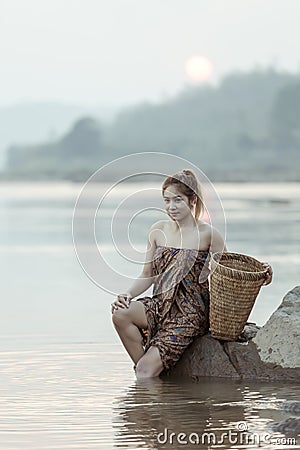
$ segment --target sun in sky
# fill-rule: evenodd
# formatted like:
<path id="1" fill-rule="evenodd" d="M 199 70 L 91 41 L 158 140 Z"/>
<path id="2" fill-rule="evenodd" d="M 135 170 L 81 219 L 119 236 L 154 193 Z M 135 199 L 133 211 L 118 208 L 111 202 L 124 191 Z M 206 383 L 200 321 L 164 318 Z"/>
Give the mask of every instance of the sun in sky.
<path id="1" fill-rule="evenodd" d="M 205 81 L 211 78 L 214 70 L 214 67 L 211 61 L 207 57 L 198 55 L 194 55 L 187 59 L 185 66 L 185 71 L 187 75 L 191 80 L 196 81 Z"/>

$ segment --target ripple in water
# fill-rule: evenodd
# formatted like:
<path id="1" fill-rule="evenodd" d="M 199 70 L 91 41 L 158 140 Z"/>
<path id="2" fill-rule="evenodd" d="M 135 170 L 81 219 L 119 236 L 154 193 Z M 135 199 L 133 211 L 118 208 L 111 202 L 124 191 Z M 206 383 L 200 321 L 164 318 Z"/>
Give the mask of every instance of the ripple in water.
<path id="1" fill-rule="evenodd" d="M 159 378 L 150 380 L 136 380 L 131 363 L 119 344 L 76 343 L 36 343 L 18 350 L 13 349 L 1 352 L 0 425 L 0 448 L 4 450 L 85 449 L 136 449 L 221 448 L 241 448 L 224 437 L 224 433 L 236 433 L 236 439 L 242 439 L 243 430 L 237 431 L 237 423 L 246 424 L 249 433 L 255 433 L 262 436 L 269 432 L 273 438 L 284 438 L 282 434 L 271 431 L 270 425 L 291 416 L 290 412 L 284 410 L 284 404 L 297 398 L 300 388 L 296 385 L 235 382 L 224 380 L 213 381 L 205 378 L 201 383 L 178 380 L 163 380 Z M 180 444 L 177 440 L 202 438 L 204 432 L 210 433 L 211 444 L 207 443 L 208 435 L 204 444 Z M 271 444 L 262 442 L 260 448 L 276 448 Z M 285 445 L 277 448 L 297 448 Z M 242 448 L 255 448 L 247 445 Z"/>

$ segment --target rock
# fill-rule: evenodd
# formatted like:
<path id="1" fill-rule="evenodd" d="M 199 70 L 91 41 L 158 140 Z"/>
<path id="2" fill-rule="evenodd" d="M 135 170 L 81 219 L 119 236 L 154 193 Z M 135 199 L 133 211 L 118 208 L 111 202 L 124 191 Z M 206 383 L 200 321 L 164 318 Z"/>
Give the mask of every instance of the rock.
<path id="1" fill-rule="evenodd" d="M 261 360 L 256 345 L 252 342 L 223 342 L 213 338 L 208 334 L 196 339 L 186 351 L 176 365 L 170 371 L 162 373 L 162 376 L 191 378 L 197 382 L 202 377 L 218 377 L 245 380 L 274 381 L 288 381 L 297 383 L 300 379 L 300 369 L 296 368 L 284 368 L 277 364 L 265 363 Z"/>
<path id="2" fill-rule="evenodd" d="M 237 342 L 226 342 L 224 345 L 224 349 L 228 356 L 232 364 L 239 375 L 240 379 L 248 379 L 264 381 L 299 381 L 300 377 L 300 370 L 291 368 L 283 368 L 280 366 L 275 364 L 265 363 L 261 361 L 259 353 L 255 344 L 252 342 L 242 344 Z"/>
<path id="3" fill-rule="evenodd" d="M 194 340 L 188 350 L 186 350 L 180 360 L 170 372 L 173 376 L 185 377 L 210 376 L 216 377 L 220 376 L 220 370 L 223 377 L 239 379 L 239 376 L 229 359 L 227 355 L 223 350 L 223 347 L 221 343 L 208 334 Z"/>
<path id="4" fill-rule="evenodd" d="M 221 376 L 227 378 L 240 379 L 240 376 L 232 364 L 223 346 L 222 341 L 212 338 L 210 334 L 208 334 L 196 339 L 189 348 L 183 355 L 179 361 L 169 374 L 176 376 L 194 377 L 209 376 L 217 377 Z M 252 323 L 247 323 L 239 339 L 241 342 L 248 341 L 255 336 L 260 327 L 259 327 Z"/>
<path id="5" fill-rule="evenodd" d="M 260 357 L 264 362 L 275 363 L 285 367 L 293 368 L 300 367 L 300 286 L 297 286 L 286 294 L 281 304 L 278 308 L 272 315 L 265 325 L 259 330 L 254 340 L 260 353 Z"/>
<path id="6" fill-rule="evenodd" d="M 300 366 L 296 364 L 299 357 L 299 320 L 300 286 L 295 288 L 285 296 L 281 305 L 268 321 L 265 326 L 261 328 L 252 323 L 247 323 L 238 340 L 234 342 L 223 341 L 215 339 L 209 334 L 197 337 L 184 353 L 176 365 L 169 370 L 161 373 L 161 377 L 187 377 L 197 381 L 204 377 L 219 377 L 243 380 L 278 381 L 287 381 L 299 383 L 300 379 Z M 280 356 L 280 363 L 270 358 L 261 358 L 262 354 L 266 356 L 265 347 L 272 345 L 272 352 L 267 352 L 268 356 L 275 354 Z M 291 351 L 292 357 L 285 353 Z M 260 348 L 256 347 L 259 342 Z M 281 364 L 283 359 L 285 365 Z"/>
<path id="7" fill-rule="evenodd" d="M 247 342 L 256 336 L 256 335 L 258 331 L 261 327 L 257 326 L 255 323 L 247 322 L 247 323 L 245 326 L 243 331 L 239 337 L 237 341 L 240 342 Z"/>

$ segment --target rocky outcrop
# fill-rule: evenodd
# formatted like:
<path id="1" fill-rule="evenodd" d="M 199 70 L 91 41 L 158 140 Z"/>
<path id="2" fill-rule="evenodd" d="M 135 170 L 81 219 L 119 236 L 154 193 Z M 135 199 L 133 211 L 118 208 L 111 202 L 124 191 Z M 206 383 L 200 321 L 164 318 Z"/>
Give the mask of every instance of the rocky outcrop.
<path id="1" fill-rule="evenodd" d="M 286 294 L 281 304 L 261 330 L 257 334 L 254 341 L 258 348 L 262 361 L 279 364 L 283 367 L 300 367 L 300 286 L 297 286 Z"/>
<path id="2" fill-rule="evenodd" d="M 239 375 L 230 361 L 226 353 L 224 352 L 222 344 L 218 340 L 214 339 L 209 335 L 205 335 L 205 336 L 197 338 L 189 348 L 185 352 L 179 361 L 169 374 L 182 377 L 190 377 L 194 378 L 204 376 L 208 376 L 219 377 L 221 372 L 223 377 L 239 379 Z"/>
<path id="3" fill-rule="evenodd" d="M 299 356 L 299 318 L 300 286 L 292 290 L 285 296 L 281 305 L 262 328 L 250 323 L 246 324 L 243 332 L 236 342 L 226 342 L 215 339 L 209 334 L 197 338 L 185 352 L 176 365 L 169 372 L 163 371 L 161 377 L 187 377 L 196 380 L 206 377 L 222 377 L 234 379 L 243 379 L 267 381 L 285 381 L 300 382 L 300 368 L 296 361 Z M 280 360 L 286 361 L 284 366 L 276 361 L 267 361 L 260 356 L 265 354 L 264 336 L 266 335 L 269 348 L 274 348 L 274 354 L 280 355 Z M 284 353 L 291 350 L 293 356 L 292 358 Z M 294 352 L 294 347 L 298 348 L 298 352 Z M 281 334 L 281 344 L 278 338 Z M 286 332 L 289 328 L 294 331 Z M 298 341 L 294 342 L 298 334 Z M 256 341 L 259 342 L 260 347 L 257 346 Z M 273 351 L 267 353 L 272 355 Z M 272 332 L 274 337 L 272 342 Z"/>

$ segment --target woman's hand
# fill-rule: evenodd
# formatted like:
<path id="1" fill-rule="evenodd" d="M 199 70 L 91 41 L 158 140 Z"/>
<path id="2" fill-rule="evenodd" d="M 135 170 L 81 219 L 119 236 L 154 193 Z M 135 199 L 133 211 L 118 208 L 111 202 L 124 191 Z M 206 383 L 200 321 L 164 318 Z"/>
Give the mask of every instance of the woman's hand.
<path id="1" fill-rule="evenodd" d="M 112 310 L 111 308 L 112 315 L 116 309 L 117 310 L 120 306 L 120 308 L 128 308 L 130 304 L 133 297 L 129 294 L 128 293 L 124 294 L 120 294 L 118 295 L 116 300 L 112 303 L 111 302 Z"/>
<path id="2" fill-rule="evenodd" d="M 266 274 L 266 278 L 263 284 L 261 285 L 267 285 L 271 283 L 272 282 L 273 272 L 272 268 L 267 262 L 263 262 L 264 269 L 268 269 L 267 273 Z"/>

